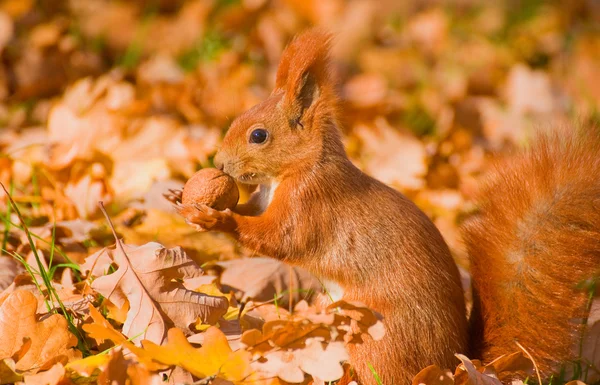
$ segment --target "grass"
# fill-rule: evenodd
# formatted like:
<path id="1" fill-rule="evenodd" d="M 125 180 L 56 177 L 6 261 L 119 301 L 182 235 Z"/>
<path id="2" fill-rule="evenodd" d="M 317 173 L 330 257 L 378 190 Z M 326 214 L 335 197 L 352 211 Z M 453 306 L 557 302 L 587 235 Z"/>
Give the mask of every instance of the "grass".
<path id="1" fill-rule="evenodd" d="M 370 362 L 367 362 L 368 367 L 372 374 L 378 385 L 383 385 L 383 382 L 373 366 Z"/>
<path id="2" fill-rule="evenodd" d="M 31 277 L 34 284 L 40 292 L 44 299 L 44 301 L 49 313 L 57 314 L 56 306 L 61 309 L 63 315 L 67 321 L 69 330 L 77 337 L 77 348 L 82 352 L 84 356 L 89 355 L 89 350 L 83 336 L 75 324 L 73 314 L 68 311 L 58 294 L 52 283 L 52 278 L 55 270 L 47 269 L 42 262 L 43 255 L 38 250 L 34 241 L 34 237 L 28 227 L 19 209 L 11 195 L 4 185 L 0 181 L 0 185 L 8 197 L 9 204 L 7 210 L 14 210 L 21 224 L 21 228 L 25 233 L 30 247 L 37 265 L 37 270 L 30 265 L 23 256 L 15 252 L 9 252 L 4 247 L 2 251 L 6 252 L 22 264 Z M 53 228 L 51 246 L 51 262 L 54 255 L 55 245 L 55 225 Z M 47 290 L 46 294 L 36 277 L 36 274 L 40 276 Z M 8 220 L 9 214 L 5 219 L 5 223 L 13 224 Z M 68 259 L 71 265 L 76 266 L 73 262 Z M 5 237 L 3 244 L 8 236 L 5 231 Z"/>
<path id="3" fill-rule="evenodd" d="M 189 72 L 194 70 L 197 68 L 198 64 L 202 62 L 213 61 L 218 55 L 229 47 L 229 41 L 219 32 L 213 29 L 206 32 L 203 38 L 191 49 L 185 52 L 178 57 L 178 64 L 183 70 Z"/>

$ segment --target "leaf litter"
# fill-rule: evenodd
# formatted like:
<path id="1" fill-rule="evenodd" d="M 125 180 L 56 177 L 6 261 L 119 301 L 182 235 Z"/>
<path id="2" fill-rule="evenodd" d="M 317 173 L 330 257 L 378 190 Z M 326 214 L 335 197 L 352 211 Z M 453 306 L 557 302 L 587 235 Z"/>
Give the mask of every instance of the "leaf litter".
<path id="1" fill-rule="evenodd" d="M 362 305 L 340 302 L 323 306 L 320 283 L 306 272 L 272 260 L 257 258 L 224 235 L 194 232 L 172 210 L 161 194 L 181 187 L 197 169 L 209 166 L 229 121 L 270 93 L 278 60 L 287 41 L 309 23 L 327 27 L 339 36 L 333 54 L 345 109 L 344 142 L 354 164 L 408 195 L 433 219 L 447 241 L 459 265 L 466 271 L 466 256 L 457 226 L 470 209 L 468 202 L 489 166 L 489 155 L 525 146 L 532 130 L 545 122 L 598 121 L 600 48 L 594 27 L 600 15 L 590 2 L 557 2 L 517 9 L 506 2 L 479 4 L 472 2 L 426 3 L 363 2 L 342 0 L 269 2 L 261 1 L 56 1 L 56 7 L 45 7 L 31 0 L 0 1 L 0 178 L 25 218 L 26 228 L 3 192 L 0 201 L 3 234 L 0 266 L 0 384 L 118 383 L 129 384 L 160 384 L 168 376 L 171 382 L 226 381 L 237 383 L 294 383 L 335 381 L 349 372 L 345 346 L 384 335 L 386 323 Z M 414 384 L 489 383 L 508 382 L 516 375 L 535 377 L 535 367 L 515 345 L 516 353 L 486 365 L 459 355 L 456 371 L 429 366 L 415 377 Z M 597 375 L 598 317 L 591 315 L 581 365 L 591 382 Z M 97 201 L 104 201 L 115 229 L 103 217 Z"/>

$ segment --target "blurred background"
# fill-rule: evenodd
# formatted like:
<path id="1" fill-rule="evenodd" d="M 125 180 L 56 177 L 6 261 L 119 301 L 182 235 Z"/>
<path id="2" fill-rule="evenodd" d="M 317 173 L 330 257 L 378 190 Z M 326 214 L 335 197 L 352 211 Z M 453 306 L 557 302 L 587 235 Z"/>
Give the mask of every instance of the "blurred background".
<path id="1" fill-rule="evenodd" d="M 76 261 L 104 242 L 105 225 L 96 202 L 104 201 L 128 244 L 156 240 L 168 246 L 179 244 L 207 259 L 230 258 L 244 251 L 218 234 L 195 234 L 172 212 L 161 195 L 168 187 L 178 187 L 199 168 L 208 166 L 230 122 L 240 113 L 265 98 L 272 89 L 278 61 L 284 47 L 295 34 L 315 24 L 335 32 L 334 62 L 345 110 L 343 131 L 348 154 L 361 169 L 407 194 L 436 222 L 460 264 L 465 258 L 456 227 L 471 209 L 469 203 L 492 158 L 526 144 L 533 131 L 570 123 L 588 124 L 600 121 L 600 0 L 543 1 L 539 0 L 486 1 L 470 0 L 443 1 L 291 0 L 146 0 L 124 1 L 94 0 L 0 0 L 0 180 L 13 194 L 27 222 L 43 237 L 49 238 L 51 225 L 57 223 L 58 241 Z M 3 197 L 0 209 L 4 223 L 3 248 L 16 248 L 24 242 L 18 235 L 11 235 L 17 221 Z"/>

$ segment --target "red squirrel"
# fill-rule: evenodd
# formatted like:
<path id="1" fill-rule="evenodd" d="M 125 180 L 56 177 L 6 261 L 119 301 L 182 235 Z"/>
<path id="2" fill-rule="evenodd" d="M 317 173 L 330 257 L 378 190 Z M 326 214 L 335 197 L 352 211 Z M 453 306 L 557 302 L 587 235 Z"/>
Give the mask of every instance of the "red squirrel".
<path id="1" fill-rule="evenodd" d="M 231 233 L 242 245 L 257 252 L 305 268 L 332 284 L 345 300 L 362 302 L 382 315 L 387 333 L 382 341 L 368 341 L 350 347 L 351 363 L 361 383 L 376 384 L 370 365 L 385 384 L 407 384 L 420 369 L 432 364 L 452 369 L 457 363 L 454 353 L 474 352 L 489 361 L 504 353 L 518 352 L 517 340 L 532 353 L 544 377 L 559 369 L 560 363 L 573 357 L 570 350 L 578 330 L 569 320 L 584 315 L 587 293 L 576 291 L 576 283 L 592 277 L 600 265 L 600 135 L 564 140 L 539 141 L 532 151 L 512 161 L 497 176 L 483 196 L 480 212 L 465 231 L 472 262 L 475 301 L 470 334 L 459 273 L 446 243 L 429 218 L 404 195 L 360 171 L 346 156 L 339 129 L 340 105 L 329 59 L 330 35 L 320 30 L 310 30 L 295 38 L 283 52 L 273 93 L 264 101 L 247 111 L 233 121 L 214 160 L 215 166 L 242 183 L 260 186 L 246 203 L 221 212 L 202 205 L 181 211 L 188 222 L 199 229 Z"/>

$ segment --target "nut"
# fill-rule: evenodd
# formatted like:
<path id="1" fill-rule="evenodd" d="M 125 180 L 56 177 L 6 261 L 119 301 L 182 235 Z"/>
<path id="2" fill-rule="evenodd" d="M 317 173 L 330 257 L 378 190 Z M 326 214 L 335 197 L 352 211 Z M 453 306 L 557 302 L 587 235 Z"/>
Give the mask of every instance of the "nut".
<path id="1" fill-rule="evenodd" d="M 239 198 L 239 191 L 234 179 L 216 168 L 205 168 L 195 173 L 186 183 L 183 190 L 182 199 L 182 204 L 203 204 L 217 210 L 233 209 L 237 205 Z"/>

